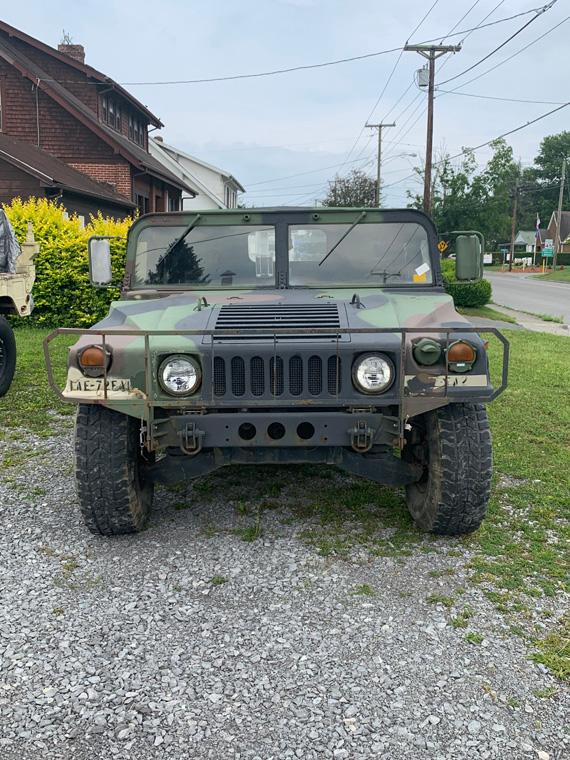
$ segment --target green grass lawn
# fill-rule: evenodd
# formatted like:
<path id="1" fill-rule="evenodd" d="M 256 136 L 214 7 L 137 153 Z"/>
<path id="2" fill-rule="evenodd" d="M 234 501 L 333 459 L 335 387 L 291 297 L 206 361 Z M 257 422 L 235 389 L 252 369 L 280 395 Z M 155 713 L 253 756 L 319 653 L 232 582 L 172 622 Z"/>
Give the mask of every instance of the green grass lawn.
<path id="1" fill-rule="evenodd" d="M 566 267 L 565 269 L 559 270 L 541 275 L 536 275 L 536 279 L 551 281 L 563 282 L 570 283 L 570 267 Z"/>
<path id="2" fill-rule="evenodd" d="M 61 415 L 72 415 L 75 411 L 73 405 L 64 404 L 60 402 L 49 387 L 42 345 L 43 338 L 49 333 L 45 330 L 28 328 L 16 329 L 17 355 L 17 366 L 13 385 L 6 396 L 0 399 L 0 440 L 8 436 L 15 428 L 25 428 L 37 435 L 47 437 L 56 433 L 61 427 Z M 74 341 L 66 336 L 57 339 L 52 350 L 55 363 L 59 366 L 58 381 L 64 383 L 67 348 Z"/>
<path id="3" fill-rule="evenodd" d="M 302 521 L 303 538 L 322 555 L 346 557 L 355 545 L 368 549 L 371 555 L 400 557 L 419 552 L 440 552 L 463 556 L 471 578 L 503 614 L 510 616 L 517 631 L 527 639 L 536 657 L 561 678 L 570 678 L 570 618 L 562 618 L 546 634 L 536 625 L 559 613 L 555 600 L 562 591 L 570 591 L 570 359 L 570 340 L 566 337 L 522 331 L 506 331 L 511 344 L 511 366 L 508 390 L 489 406 L 494 445 L 495 479 L 488 515 L 479 532 L 455 542 L 418 533 L 410 519 L 401 493 L 363 480 L 351 481 L 350 488 L 339 490 L 339 484 L 327 468 L 233 468 L 197 481 L 193 491 L 206 501 L 222 488 L 231 489 L 235 499 L 243 499 L 244 540 L 253 540 L 263 534 L 263 514 L 266 509 L 281 509 L 285 520 Z M 0 437 L 9 440 L 19 427 L 46 437 L 60 431 L 75 407 L 59 403 L 47 385 L 41 342 L 46 332 L 35 329 L 17 330 L 19 354 L 15 385 L 0 402 Z M 67 345 L 73 341 L 66 336 L 54 348 L 53 355 L 60 368 L 59 379 L 63 381 Z M 285 488 L 291 511 L 274 501 Z M 491 337 L 491 361 L 498 360 L 498 345 Z"/>
<path id="4" fill-rule="evenodd" d="M 480 307 L 461 307 L 456 310 L 463 315 L 469 317 L 479 317 L 493 320 L 497 320 L 509 323 L 516 324 L 516 319 L 509 315 L 487 306 Z"/>

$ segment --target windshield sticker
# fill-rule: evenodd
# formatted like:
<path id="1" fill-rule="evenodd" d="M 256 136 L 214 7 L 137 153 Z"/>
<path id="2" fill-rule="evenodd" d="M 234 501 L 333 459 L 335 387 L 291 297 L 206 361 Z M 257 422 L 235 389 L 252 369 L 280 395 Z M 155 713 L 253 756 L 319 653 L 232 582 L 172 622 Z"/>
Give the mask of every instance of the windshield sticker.
<path id="1" fill-rule="evenodd" d="M 430 271 L 429 264 L 424 263 L 415 269 L 413 276 L 413 282 L 416 283 L 427 282 L 427 275 Z"/>

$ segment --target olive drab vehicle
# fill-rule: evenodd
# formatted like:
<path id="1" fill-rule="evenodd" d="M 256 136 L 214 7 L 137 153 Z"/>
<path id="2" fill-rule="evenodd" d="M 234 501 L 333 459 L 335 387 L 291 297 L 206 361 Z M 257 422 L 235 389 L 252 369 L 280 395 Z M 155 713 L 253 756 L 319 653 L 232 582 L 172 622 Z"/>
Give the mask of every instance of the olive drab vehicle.
<path id="1" fill-rule="evenodd" d="M 483 520 L 489 496 L 492 467 L 491 438 L 484 404 L 497 396 L 506 385 L 508 343 L 495 329 L 477 330 L 457 312 L 442 286 L 436 229 L 428 216 L 414 210 L 270 208 L 264 209 L 163 213 L 143 216 L 130 228 L 121 298 L 112 304 L 109 315 L 89 330 L 59 329 L 46 338 L 45 348 L 51 382 L 63 399 L 78 404 L 76 427 L 76 464 L 79 499 L 86 523 L 91 531 L 107 535 L 141 531 L 150 513 L 154 483 L 173 483 L 195 478 L 228 464 L 250 465 L 310 462 L 334 466 L 386 485 L 405 486 L 408 507 L 416 523 L 424 530 L 450 535 L 472 532 Z M 478 236 L 463 232 L 457 240 L 457 269 L 464 279 L 479 279 L 483 252 Z M 66 386 L 57 388 L 50 362 L 50 342 L 61 332 L 79 334 L 69 354 Z M 109 239 L 90 239 L 90 269 L 93 285 L 112 285 Z M 503 346 L 502 378 L 496 387 L 491 383 L 484 332 L 494 333 Z"/>
<path id="2" fill-rule="evenodd" d="M 29 316 L 33 309 L 32 289 L 35 279 L 34 259 L 40 248 L 35 242 L 32 226 L 29 222 L 26 241 L 20 247 L 15 243 L 16 250 L 8 257 L 8 238 L 15 239 L 3 210 L 0 217 L 1 240 L 0 271 L 0 397 L 4 396 L 10 388 L 14 375 L 16 364 L 16 343 L 13 329 L 5 316 L 10 315 Z"/>

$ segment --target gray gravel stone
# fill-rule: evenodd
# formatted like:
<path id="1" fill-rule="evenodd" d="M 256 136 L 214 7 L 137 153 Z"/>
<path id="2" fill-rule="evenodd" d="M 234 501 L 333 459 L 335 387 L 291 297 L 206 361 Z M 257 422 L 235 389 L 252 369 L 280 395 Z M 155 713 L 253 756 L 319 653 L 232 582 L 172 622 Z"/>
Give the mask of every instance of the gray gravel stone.
<path id="1" fill-rule="evenodd" d="M 263 475 L 259 469 L 246 476 L 233 469 L 201 481 L 183 493 L 158 489 L 152 524 L 144 534 L 108 540 L 90 535 L 82 524 L 73 490 L 71 434 L 47 440 L 24 437 L 21 443 L 44 453 L 0 480 L 0 532 L 2 539 L 0 626 L 0 760 L 86 760 L 108 757 L 124 760 L 187 759 L 374 758 L 408 760 L 559 758 L 570 756 L 570 737 L 563 728 L 570 706 L 568 690 L 528 659 L 528 652 L 479 590 L 465 580 L 465 558 L 447 556 L 446 549 L 461 546 L 456 540 L 439 540 L 437 554 L 413 550 L 409 557 L 373 557 L 357 545 L 344 560 L 319 556 L 300 534 L 312 528 L 311 518 L 293 519 L 290 508 L 300 492 L 317 488 L 305 470 L 289 468 L 274 475 L 280 495 L 271 499 L 276 508 L 263 512 L 263 538 L 247 544 L 233 530 L 243 522 L 243 505 L 261 502 L 253 493 Z M 471 606 L 475 628 L 489 645 L 477 648 L 465 640 L 465 631 L 448 625 L 453 611 L 425 602 L 430 593 L 449 593 L 460 584 L 466 588 L 461 602 Z M 341 499 L 354 481 L 331 469 Z M 556 698 L 538 699 L 533 692 L 557 685 Z M 429 573 L 452 566 L 456 575 L 436 578 Z M 360 596 L 353 591 L 366 583 L 375 596 Z M 209 581 L 216 575 L 226 580 L 216 586 Z M 190 509 L 175 509 L 182 502 L 192 504 Z"/>

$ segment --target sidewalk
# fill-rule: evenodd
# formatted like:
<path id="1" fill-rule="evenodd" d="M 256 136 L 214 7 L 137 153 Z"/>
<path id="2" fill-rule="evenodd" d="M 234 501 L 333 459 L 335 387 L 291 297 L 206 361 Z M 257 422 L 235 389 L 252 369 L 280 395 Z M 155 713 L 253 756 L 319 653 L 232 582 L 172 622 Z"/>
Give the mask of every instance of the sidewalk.
<path id="1" fill-rule="evenodd" d="M 492 305 L 495 310 L 510 316 L 514 318 L 521 327 L 530 331 L 539 332 L 546 332 L 552 334 L 570 337 L 570 329 L 569 325 L 546 321 L 536 316 L 502 306 L 493 303 Z"/>

